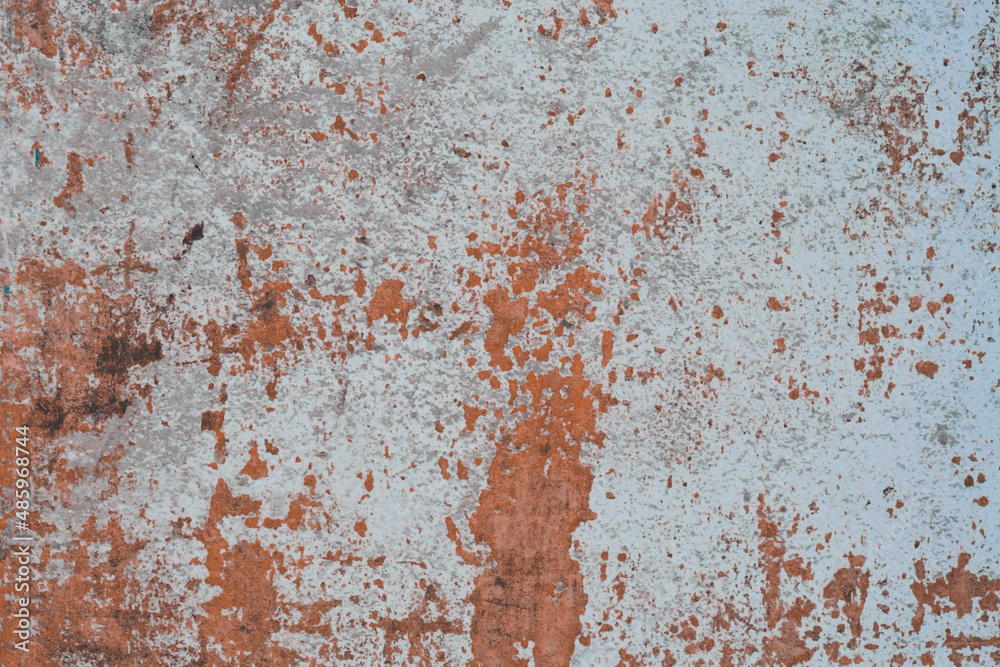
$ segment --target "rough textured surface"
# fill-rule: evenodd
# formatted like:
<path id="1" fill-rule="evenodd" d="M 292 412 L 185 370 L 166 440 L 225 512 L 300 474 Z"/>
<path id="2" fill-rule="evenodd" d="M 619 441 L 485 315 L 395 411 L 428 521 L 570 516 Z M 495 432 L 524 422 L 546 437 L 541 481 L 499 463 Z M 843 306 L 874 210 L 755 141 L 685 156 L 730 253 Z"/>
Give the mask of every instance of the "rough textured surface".
<path id="1" fill-rule="evenodd" d="M 978 665 L 1000 663 L 998 252 L 999 7 L 996 2 L 671 3 L 618 0 L 438 2 L 261 0 L 5 0 L 0 27 L 3 284 L 1 397 L 5 448 L 21 424 L 30 426 L 33 552 L 30 654 L 13 649 L 11 612 L 1 617 L 3 665 L 619 665 Z M 14 453 L 1 468 L 6 609 L 14 610 Z"/>

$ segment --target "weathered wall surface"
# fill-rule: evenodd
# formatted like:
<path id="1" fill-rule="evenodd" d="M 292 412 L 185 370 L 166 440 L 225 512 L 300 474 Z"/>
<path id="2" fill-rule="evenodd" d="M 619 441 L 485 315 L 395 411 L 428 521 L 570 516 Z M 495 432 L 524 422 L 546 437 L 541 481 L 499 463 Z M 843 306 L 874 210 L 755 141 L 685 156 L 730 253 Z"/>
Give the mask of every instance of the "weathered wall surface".
<path id="1" fill-rule="evenodd" d="M 33 535 L 30 654 L 14 651 L 11 612 L 2 615 L 3 665 L 598 665 L 980 665 L 1000 662 L 998 214 L 999 6 L 994 2 L 675 3 L 598 0 L 511 2 L 5 0 L 0 27 L 3 285 L 2 329 L 3 417 L 4 610 L 15 610 L 13 538 Z M 30 426 L 32 501 L 29 532 L 17 529 L 12 441 L 20 425 Z"/>

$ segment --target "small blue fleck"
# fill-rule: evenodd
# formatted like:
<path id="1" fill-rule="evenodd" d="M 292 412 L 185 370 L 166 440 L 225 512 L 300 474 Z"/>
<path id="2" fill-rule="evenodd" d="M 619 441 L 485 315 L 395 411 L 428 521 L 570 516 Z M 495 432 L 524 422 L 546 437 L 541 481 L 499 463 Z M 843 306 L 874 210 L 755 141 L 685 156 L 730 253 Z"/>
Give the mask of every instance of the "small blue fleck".
<path id="1" fill-rule="evenodd" d="M 10 292 L 10 287 L 9 285 L 5 285 L 4 288 L 4 292 L 5 294 L 9 294 Z"/>
<path id="2" fill-rule="evenodd" d="M 35 153 L 35 165 L 37 168 L 39 161 L 40 155 L 40 151 L 36 150 Z"/>

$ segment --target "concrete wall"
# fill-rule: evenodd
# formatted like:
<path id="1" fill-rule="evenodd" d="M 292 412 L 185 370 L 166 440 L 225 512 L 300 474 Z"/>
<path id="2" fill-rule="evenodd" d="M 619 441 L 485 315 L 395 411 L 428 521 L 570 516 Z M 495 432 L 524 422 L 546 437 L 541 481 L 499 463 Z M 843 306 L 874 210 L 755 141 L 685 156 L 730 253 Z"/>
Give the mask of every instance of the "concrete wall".
<path id="1" fill-rule="evenodd" d="M 0 22 L 3 273 L 3 437 L 12 461 L 0 466 L 5 526 L 3 665 L 460 665 L 505 666 L 980 665 L 1000 662 L 998 515 L 998 133 L 1000 57 L 996 2 L 840 2 L 418 1 L 7 0 Z M 17 544 L 31 544 L 30 652 L 15 649 Z M 17 527 L 15 427 L 30 427 L 31 512 Z"/>

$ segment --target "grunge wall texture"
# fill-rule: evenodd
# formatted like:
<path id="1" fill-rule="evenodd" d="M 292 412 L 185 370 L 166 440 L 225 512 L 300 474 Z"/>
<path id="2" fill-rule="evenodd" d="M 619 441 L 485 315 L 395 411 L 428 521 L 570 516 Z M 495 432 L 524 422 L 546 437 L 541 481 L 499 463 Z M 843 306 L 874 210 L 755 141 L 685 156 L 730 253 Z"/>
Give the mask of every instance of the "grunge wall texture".
<path id="1" fill-rule="evenodd" d="M 997 2 L 663 2 L 620 0 L 430 2 L 359 0 L 5 0 L 0 21 L 3 271 L 2 350 L 3 665 L 350 665 L 612 666 L 989 665 L 1000 661 L 998 208 L 1000 12 Z M 30 426 L 33 552 L 30 654 L 12 649 L 15 426 Z"/>

